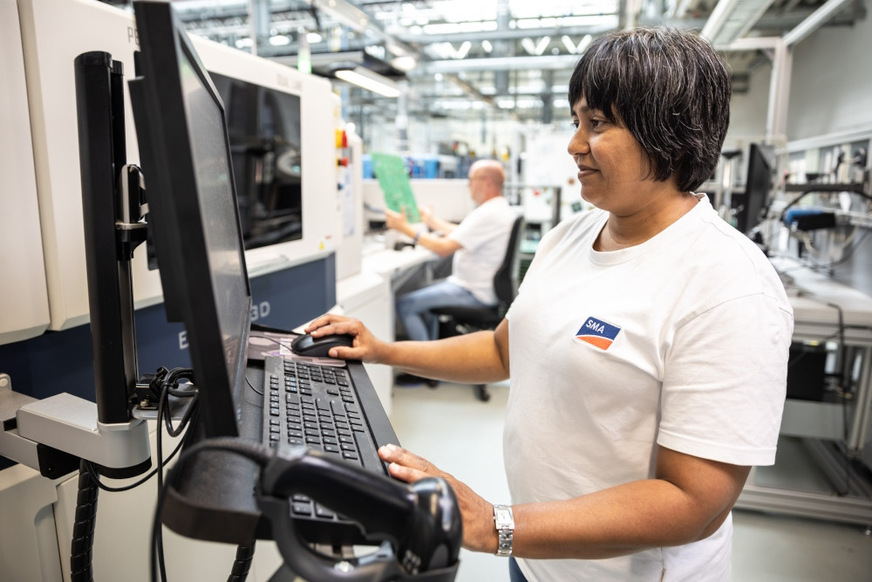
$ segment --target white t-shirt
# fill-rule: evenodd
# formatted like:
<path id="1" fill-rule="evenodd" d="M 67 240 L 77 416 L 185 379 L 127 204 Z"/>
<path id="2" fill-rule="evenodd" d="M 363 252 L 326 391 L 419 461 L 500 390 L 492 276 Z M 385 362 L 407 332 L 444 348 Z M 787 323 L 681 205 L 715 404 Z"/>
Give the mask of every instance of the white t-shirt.
<path id="1" fill-rule="evenodd" d="M 452 273 L 447 280 L 469 291 L 482 303 L 492 305 L 498 301 L 493 288 L 493 277 L 505 258 L 512 225 L 519 214 L 510 207 L 507 200 L 501 196 L 487 200 L 470 212 L 456 228 L 448 236 L 462 246 L 452 257 Z"/>
<path id="2" fill-rule="evenodd" d="M 690 455 L 743 466 L 773 464 L 785 394 L 788 352 L 793 328 L 792 309 L 777 274 L 762 252 L 746 237 L 720 219 L 704 196 L 690 212 L 644 244 L 612 252 L 595 252 L 591 246 L 608 218 L 606 212 L 591 210 L 559 224 L 544 237 L 509 313 L 511 384 L 504 435 L 505 466 L 513 504 L 573 498 L 620 484 L 653 477 L 656 444 Z M 522 571 L 532 581 L 728 582 L 732 523 L 729 518 L 712 537 L 683 546 L 658 548 L 607 560 L 519 560 Z"/>

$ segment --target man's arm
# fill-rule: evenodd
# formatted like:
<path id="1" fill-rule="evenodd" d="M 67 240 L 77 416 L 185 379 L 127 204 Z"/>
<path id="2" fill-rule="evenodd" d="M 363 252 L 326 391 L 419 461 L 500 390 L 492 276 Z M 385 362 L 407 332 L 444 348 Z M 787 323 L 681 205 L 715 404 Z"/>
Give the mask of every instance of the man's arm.
<path id="1" fill-rule="evenodd" d="M 405 213 L 399 213 L 386 209 L 386 226 L 391 229 L 399 232 L 415 240 L 417 244 L 422 246 L 442 257 L 447 257 L 463 247 L 458 242 L 446 236 L 439 236 L 433 235 L 422 230 L 418 231 L 410 224 L 406 218 Z"/>
<path id="2" fill-rule="evenodd" d="M 421 208 L 420 213 L 422 218 L 422 222 L 432 231 L 438 232 L 444 236 L 448 236 L 458 225 L 457 224 L 437 217 L 433 214 L 432 209 Z"/>

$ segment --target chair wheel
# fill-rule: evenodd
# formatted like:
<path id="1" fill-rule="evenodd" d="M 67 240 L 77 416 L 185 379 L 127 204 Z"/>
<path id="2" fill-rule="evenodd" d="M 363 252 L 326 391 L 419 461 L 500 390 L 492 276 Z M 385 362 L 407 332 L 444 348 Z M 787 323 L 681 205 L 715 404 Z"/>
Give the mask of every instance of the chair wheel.
<path id="1" fill-rule="evenodd" d="M 486 385 L 482 384 L 475 386 L 476 397 L 480 400 L 484 402 L 489 401 L 491 396 L 488 390 Z"/>

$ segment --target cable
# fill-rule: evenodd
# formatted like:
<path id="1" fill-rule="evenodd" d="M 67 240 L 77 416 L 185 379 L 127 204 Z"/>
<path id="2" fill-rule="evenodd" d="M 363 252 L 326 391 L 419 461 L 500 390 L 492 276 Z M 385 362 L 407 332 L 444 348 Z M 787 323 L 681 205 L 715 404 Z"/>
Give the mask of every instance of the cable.
<path id="1" fill-rule="evenodd" d="M 196 424 L 198 413 L 198 390 L 178 390 L 180 380 L 191 380 L 193 373 L 191 369 L 177 368 L 171 371 L 161 367 L 150 384 L 151 388 L 159 385 L 160 392 L 157 423 L 157 461 L 155 469 L 134 483 L 123 487 L 111 487 L 101 482 L 99 472 L 93 463 L 85 458 L 80 460 L 77 502 L 72 536 L 70 566 L 71 582 L 93 582 L 92 556 L 98 494 L 100 489 L 111 492 L 124 492 L 144 484 L 154 475 L 158 475 L 158 491 L 163 492 L 163 468 L 193 438 L 194 431 L 188 430 L 178 444 L 167 458 L 163 459 L 161 420 L 163 419 L 168 434 L 173 437 L 179 436 L 190 426 Z M 237 553 L 237 561 L 234 565 L 235 580 L 242 582 L 247 574 L 253 554 L 253 546 L 240 547 Z M 192 399 L 177 427 L 173 426 L 168 396 L 179 398 L 188 398 Z M 162 579 L 166 579 L 161 536 L 159 532 L 154 539 L 158 549 Z"/>
<path id="2" fill-rule="evenodd" d="M 157 482 L 158 492 L 164 491 L 163 468 L 165 464 L 163 460 L 162 437 L 163 432 L 161 426 L 163 420 L 169 435 L 175 437 L 179 435 L 197 415 L 198 406 L 198 391 L 183 391 L 176 389 L 180 380 L 190 380 L 193 376 L 193 370 L 182 368 L 175 368 L 164 375 L 161 381 L 157 421 L 157 457 L 158 461 Z M 177 397 L 192 398 L 192 403 L 187 409 L 177 428 L 173 428 L 168 398 L 170 393 Z M 159 528 L 154 537 L 161 580 L 167 580 L 163 547 L 162 530 Z M 183 442 L 188 440 L 192 431 L 183 438 Z"/>
<path id="3" fill-rule="evenodd" d="M 854 236 L 859 227 L 855 227 L 854 233 L 850 236 L 848 241 L 842 245 L 842 255 L 839 260 L 826 263 L 819 263 L 810 258 L 806 258 L 805 260 L 813 270 L 824 270 L 831 272 L 834 267 L 841 265 L 851 259 L 858 248 L 861 247 L 872 231 L 864 230 L 863 234 L 858 238 Z M 803 243 L 814 252 L 821 252 L 811 244 L 808 233 L 803 233 L 800 237 Z"/>
<path id="4" fill-rule="evenodd" d="M 93 582 L 92 560 L 93 542 L 96 520 L 96 511 L 98 494 L 100 489 L 112 492 L 121 492 L 130 490 L 141 485 L 157 473 L 159 491 L 162 486 L 162 471 L 166 463 L 174 457 L 189 440 L 192 433 L 188 433 L 175 448 L 166 460 L 163 460 L 160 416 L 165 415 L 167 430 L 172 437 L 178 437 L 189 424 L 195 421 L 198 407 L 197 390 L 177 390 L 178 380 L 191 378 L 192 370 L 180 368 L 169 371 L 161 367 L 154 379 L 161 384 L 161 397 L 158 410 L 157 461 L 155 469 L 134 483 L 123 487 L 110 487 L 101 482 L 99 472 L 92 462 L 86 459 L 80 461 L 77 502 L 71 549 L 71 582 Z M 175 397 L 193 399 L 176 429 L 172 425 L 167 394 L 171 394 Z"/>
<path id="5" fill-rule="evenodd" d="M 109 492 L 123 492 L 131 490 L 143 484 L 155 476 L 162 467 L 158 466 L 138 481 L 129 485 L 121 487 L 113 487 L 106 485 L 100 481 L 99 474 L 91 461 L 83 460 L 87 469 L 89 475 L 92 481 L 102 490 Z M 181 449 L 185 441 L 183 438 L 171 453 L 163 462 L 165 464 L 169 463 Z"/>
<path id="6" fill-rule="evenodd" d="M 843 428 L 843 439 L 847 444 L 848 438 L 848 408 L 847 395 L 850 391 L 851 386 L 846 374 L 846 353 L 844 315 L 842 307 L 836 303 L 830 302 L 825 302 L 826 305 L 832 307 L 837 310 L 838 318 L 838 329 L 837 334 L 839 337 L 838 357 L 837 364 L 839 371 L 839 387 L 841 391 L 840 395 L 842 404 Z M 850 463 L 846 461 L 845 474 L 844 491 L 836 491 L 836 495 L 843 496 L 850 494 L 851 473 L 850 468 Z"/>
<path id="7" fill-rule="evenodd" d="M 246 382 L 251 389 L 257 394 L 262 396 L 264 395 L 263 391 L 258 390 L 251 382 L 247 375 L 245 377 Z"/>
<path id="8" fill-rule="evenodd" d="M 88 472 L 88 461 L 82 460 L 80 464 L 77 501 L 71 548 L 70 566 L 71 570 L 70 575 L 71 582 L 93 582 L 92 558 L 93 542 L 96 519 L 97 502 L 99 490 L 95 485 Z"/>
<path id="9" fill-rule="evenodd" d="M 206 450 L 221 450 L 237 454 L 252 460 L 261 466 L 267 465 L 272 453 L 261 445 L 252 441 L 244 441 L 240 439 L 222 438 L 216 438 L 197 443 L 184 451 L 176 463 L 168 472 L 167 480 L 171 482 L 175 480 L 176 476 L 188 459 Z M 150 551 L 150 573 L 152 582 L 157 582 L 157 554 L 159 535 L 161 524 L 160 518 L 165 501 L 166 489 L 160 488 L 152 524 L 152 541 Z M 162 580 L 166 580 L 164 571 Z"/>
<path id="10" fill-rule="evenodd" d="M 236 555 L 231 572 L 228 578 L 228 582 L 245 582 L 250 569 L 254 554 L 255 542 L 253 542 L 249 545 L 239 545 L 237 549 Z"/>
<path id="11" fill-rule="evenodd" d="M 292 349 L 290 343 L 286 343 L 282 341 L 272 337 L 265 335 L 251 335 L 250 338 L 264 339 L 273 343 L 283 348 L 290 350 Z"/>

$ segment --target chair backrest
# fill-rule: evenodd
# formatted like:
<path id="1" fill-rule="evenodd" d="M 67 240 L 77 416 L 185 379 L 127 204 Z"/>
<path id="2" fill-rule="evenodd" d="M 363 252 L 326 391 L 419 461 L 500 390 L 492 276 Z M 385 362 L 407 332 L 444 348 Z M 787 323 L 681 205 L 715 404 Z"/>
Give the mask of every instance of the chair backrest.
<path id="1" fill-rule="evenodd" d="M 506 254 L 501 265 L 494 275 L 494 290 L 502 307 L 507 308 L 514 299 L 517 293 L 519 284 L 519 250 L 524 222 L 523 216 L 519 215 L 515 220 L 510 235 Z"/>

